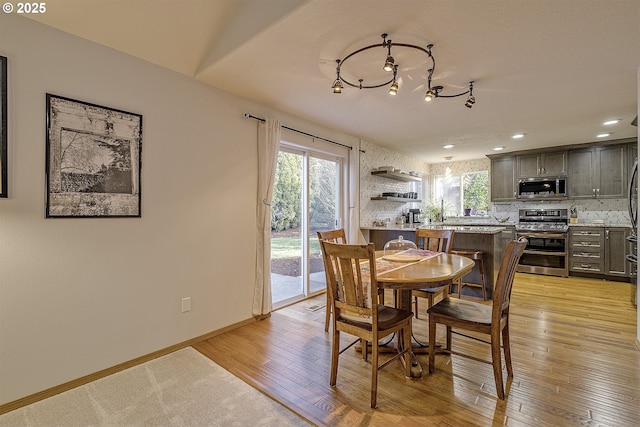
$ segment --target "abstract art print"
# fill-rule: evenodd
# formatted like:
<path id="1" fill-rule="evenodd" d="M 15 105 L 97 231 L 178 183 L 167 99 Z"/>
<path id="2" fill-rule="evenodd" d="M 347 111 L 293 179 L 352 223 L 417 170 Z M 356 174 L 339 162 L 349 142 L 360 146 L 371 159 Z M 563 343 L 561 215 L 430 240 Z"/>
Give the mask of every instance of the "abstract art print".
<path id="1" fill-rule="evenodd" d="M 58 96 L 46 94 L 47 115 L 46 174 L 47 183 L 46 218 L 92 217 L 141 217 L 141 169 L 142 115 L 136 114 Z"/>

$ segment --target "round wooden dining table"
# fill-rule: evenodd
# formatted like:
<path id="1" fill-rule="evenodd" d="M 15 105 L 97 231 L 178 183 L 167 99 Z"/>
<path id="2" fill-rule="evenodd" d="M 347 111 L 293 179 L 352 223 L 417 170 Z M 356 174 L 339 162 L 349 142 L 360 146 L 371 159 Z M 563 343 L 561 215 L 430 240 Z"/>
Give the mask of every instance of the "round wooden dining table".
<path id="1" fill-rule="evenodd" d="M 438 253 L 415 262 L 397 263 L 390 264 L 384 260 L 382 251 L 376 251 L 376 277 L 379 287 L 397 291 L 395 302 L 397 309 L 412 310 L 412 290 L 439 287 L 449 284 L 453 281 L 471 272 L 474 266 L 474 261 L 463 256 L 443 253 Z M 422 367 L 412 353 L 412 367 L 411 371 L 412 377 L 422 377 Z M 422 344 L 421 349 L 425 351 L 426 347 Z"/>

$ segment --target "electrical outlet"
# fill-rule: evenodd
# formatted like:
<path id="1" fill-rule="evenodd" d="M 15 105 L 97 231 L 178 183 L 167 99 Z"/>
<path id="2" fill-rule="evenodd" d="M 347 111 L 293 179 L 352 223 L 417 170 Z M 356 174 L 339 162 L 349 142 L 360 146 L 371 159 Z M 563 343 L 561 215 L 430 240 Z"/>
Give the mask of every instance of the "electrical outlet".
<path id="1" fill-rule="evenodd" d="M 190 297 L 186 297 L 181 300 L 182 306 L 182 313 L 187 312 L 191 310 L 191 299 Z"/>

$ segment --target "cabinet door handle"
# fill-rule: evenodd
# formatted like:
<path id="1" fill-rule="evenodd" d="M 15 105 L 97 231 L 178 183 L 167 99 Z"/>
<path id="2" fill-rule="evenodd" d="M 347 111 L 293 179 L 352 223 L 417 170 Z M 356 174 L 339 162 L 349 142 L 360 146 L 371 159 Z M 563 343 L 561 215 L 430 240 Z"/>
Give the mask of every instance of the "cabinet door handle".
<path id="1" fill-rule="evenodd" d="M 581 267 L 586 268 L 590 268 L 593 266 L 590 264 L 581 264 Z"/>
<path id="2" fill-rule="evenodd" d="M 605 233 L 605 239 L 609 240 L 607 239 L 609 239 L 609 234 L 610 230 L 606 230 Z"/>

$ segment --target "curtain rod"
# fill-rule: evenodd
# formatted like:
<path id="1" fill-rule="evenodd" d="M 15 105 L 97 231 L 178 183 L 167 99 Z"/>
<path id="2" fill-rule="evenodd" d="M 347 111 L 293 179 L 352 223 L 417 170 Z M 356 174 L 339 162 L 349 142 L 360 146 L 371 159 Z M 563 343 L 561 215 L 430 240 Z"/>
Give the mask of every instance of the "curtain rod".
<path id="1" fill-rule="evenodd" d="M 353 147 L 334 141 L 327 139 L 296 129 L 282 125 L 281 127 L 285 129 L 317 139 L 347 148 L 351 150 L 353 149 Z M 266 120 L 263 118 L 257 117 L 247 112 L 243 115 L 248 119 L 253 119 L 264 123 Z M 364 149 L 359 152 L 365 153 Z"/>

